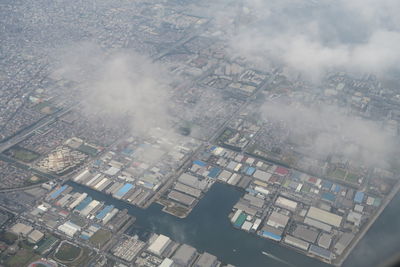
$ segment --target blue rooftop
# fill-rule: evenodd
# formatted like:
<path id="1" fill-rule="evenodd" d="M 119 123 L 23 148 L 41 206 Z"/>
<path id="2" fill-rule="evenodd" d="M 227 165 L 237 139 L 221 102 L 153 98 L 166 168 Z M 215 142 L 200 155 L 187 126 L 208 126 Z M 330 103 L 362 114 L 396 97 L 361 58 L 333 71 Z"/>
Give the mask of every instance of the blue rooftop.
<path id="1" fill-rule="evenodd" d="M 133 154 L 134 150 L 129 148 L 125 148 L 122 152 L 122 154 L 129 156 Z"/>
<path id="2" fill-rule="evenodd" d="M 279 235 L 275 234 L 271 232 L 266 231 L 262 231 L 262 235 L 265 237 L 270 238 L 277 241 L 279 241 L 283 238 Z"/>
<path id="3" fill-rule="evenodd" d="M 75 209 L 75 210 L 80 211 L 82 210 L 93 200 L 92 197 L 89 196 L 85 198 Z"/>
<path id="4" fill-rule="evenodd" d="M 114 195 L 116 197 L 123 197 L 128 191 L 134 187 L 134 185 L 127 183 L 129 184 L 126 184 L 119 189 Z"/>
<path id="5" fill-rule="evenodd" d="M 327 200 L 333 202 L 335 201 L 336 197 L 333 193 L 328 192 L 324 192 L 323 194 L 322 192 L 322 199 Z"/>
<path id="6" fill-rule="evenodd" d="M 339 193 L 341 189 L 342 188 L 338 185 L 336 185 L 333 191 L 336 193 Z"/>
<path id="7" fill-rule="evenodd" d="M 109 205 L 107 206 L 103 209 L 96 215 L 96 219 L 100 220 L 104 218 L 114 207 L 113 205 Z"/>
<path id="8" fill-rule="evenodd" d="M 199 160 L 195 160 L 194 162 L 193 160 L 193 164 L 203 167 L 207 166 L 208 165 L 204 162 Z"/>
<path id="9" fill-rule="evenodd" d="M 208 177 L 215 178 L 217 177 L 221 170 L 219 170 L 221 169 L 217 167 L 213 167 L 210 171 L 208 175 Z"/>
<path id="10" fill-rule="evenodd" d="M 330 190 L 333 184 L 332 182 L 328 181 L 324 181 L 322 184 L 322 188 L 329 190 Z"/>
<path id="11" fill-rule="evenodd" d="M 354 200 L 356 203 L 362 203 L 362 202 L 364 198 L 364 192 L 357 191 L 355 195 Z"/>
<path id="12" fill-rule="evenodd" d="M 256 168 L 254 167 L 249 167 L 246 171 L 246 175 L 251 176 L 253 175 L 256 170 Z"/>
<path id="13" fill-rule="evenodd" d="M 66 188 L 67 190 L 68 185 L 65 185 L 63 186 L 49 196 L 51 197 L 49 198 L 53 199 L 57 198 Z"/>

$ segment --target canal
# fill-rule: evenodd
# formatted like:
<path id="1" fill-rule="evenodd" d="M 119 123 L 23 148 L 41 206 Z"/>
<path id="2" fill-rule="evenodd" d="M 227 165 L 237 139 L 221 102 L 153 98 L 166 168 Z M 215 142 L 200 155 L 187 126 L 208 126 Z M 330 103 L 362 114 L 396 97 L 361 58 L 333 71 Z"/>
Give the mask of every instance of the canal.
<path id="1" fill-rule="evenodd" d="M 290 249 L 284 247 L 275 242 L 233 228 L 230 223 L 228 215 L 242 193 L 234 187 L 217 183 L 209 190 L 205 196 L 184 220 L 162 212 L 162 206 L 158 204 L 153 204 L 147 209 L 141 209 L 81 185 L 72 182 L 68 182 L 76 191 L 88 193 L 95 199 L 111 204 L 120 209 L 127 209 L 130 214 L 136 217 L 136 226 L 145 230 L 166 235 L 177 241 L 191 245 L 200 251 L 206 251 L 215 255 L 224 262 L 244 267 L 271 266 L 297 266 L 302 267 L 317 266 L 328 266 L 328 265 Z M 399 194 L 383 213 L 346 262 L 344 266 L 376 266 L 376 262 L 381 262 L 384 256 L 395 251 L 383 250 L 382 254 L 371 253 L 371 246 L 369 242 L 376 239 L 385 226 L 387 216 L 397 216 L 397 225 L 394 223 L 385 230 L 385 234 L 395 227 L 400 225 L 400 214 L 394 214 L 393 205 L 400 204 Z M 261 251 L 265 251 L 275 256 L 276 258 L 265 256 Z M 393 242 L 399 245 L 400 241 L 394 238 Z M 383 256 L 377 259 L 377 255 Z M 381 237 L 379 241 L 384 242 Z"/>

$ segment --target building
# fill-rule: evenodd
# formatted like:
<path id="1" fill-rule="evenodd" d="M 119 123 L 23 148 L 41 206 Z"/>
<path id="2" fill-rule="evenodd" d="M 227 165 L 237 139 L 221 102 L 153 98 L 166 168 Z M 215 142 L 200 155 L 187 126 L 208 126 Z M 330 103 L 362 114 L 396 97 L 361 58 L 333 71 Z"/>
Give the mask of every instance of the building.
<path id="1" fill-rule="evenodd" d="M 28 241 L 31 243 L 35 244 L 39 242 L 43 239 L 44 235 L 43 233 L 37 230 L 33 230 L 28 236 Z"/>
<path id="2" fill-rule="evenodd" d="M 288 235 L 287 234 L 284 238 L 284 243 L 288 244 L 297 248 L 307 251 L 309 247 L 309 243 L 305 241 L 299 239 L 295 237 Z"/>
<path id="3" fill-rule="evenodd" d="M 11 227 L 10 231 L 15 234 L 24 236 L 24 237 L 28 236 L 28 234 L 34 229 L 30 226 L 22 223 L 18 223 Z"/>
<path id="4" fill-rule="evenodd" d="M 293 233 L 293 235 L 299 238 L 309 242 L 311 243 L 315 243 L 319 233 L 313 230 L 309 229 L 302 225 L 298 225 Z"/>
<path id="5" fill-rule="evenodd" d="M 339 255 L 342 254 L 346 247 L 348 246 L 355 236 L 354 234 L 350 233 L 343 233 L 335 245 L 334 248 L 335 253 Z"/>
<path id="6" fill-rule="evenodd" d="M 218 261 L 216 256 L 213 255 L 206 252 L 204 252 L 198 259 L 196 263 L 195 262 L 194 267 L 215 267 L 218 265 Z"/>
<path id="7" fill-rule="evenodd" d="M 148 251 L 158 256 L 160 256 L 163 252 L 168 246 L 171 242 L 170 238 L 164 235 L 159 235 L 154 241 L 148 248 Z"/>
<path id="8" fill-rule="evenodd" d="M 173 262 L 174 264 L 173 260 L 169 259 L 170 258 L 165 258 L 162 262 L 158 267 L 169 267 L 173 266 Z"/>
<path id="9" fill-rule="evenodd" d="M 289 220 L 289 216 L 285 215 L 282 214 L 275 211 L 273 211 L 269 217 L 267 224 L 273 227 L 278 228 L 285 228 Z"/>
<path id="10" fill-rule="evenodd" d="M 330 246 L 332 241 L 332 235 L 330 234 L 324 233 L 319 237 L 318 241 L 318 245 L 323 248 L 328 249 L 329 249 Z"/>
<path id="11" fill-rule="evenodd" d="M 309 249 L 309 253 L 313 254 L 317 256 L 327 260 L 330 261 L 332 259 L 333 255 L 330 251 L 312 244 L 311 245 Z"/>
<path id="12" fill-rule="evenodd" d="M 69 221 L 67 221 L 67 222 L 59 226 L 58 229 L 60 231 L 67 235 L 67 236 L 72 237 L 76 234 L 75 233 L 81 230 L 81 227 Z"/>
<path id="13" fill-rule="evenodd" d="M 293 201 L 283 197 L 280 196 L 276 199 L 275 204 L 276 206 L 289 210 L 293 212 L 296 210 L 297 206 L 297 202 Z"/>
<path id="14" fill-rule="evenodd" d="M 190 196 L 177 191 L 171 191 L 168 195 L 169 198 L 173 200 L 183 204 L 187 206 L 191 206 L 196 200 L 196 198 Z"/>
<path id="15" fill-rule="evenodd" d="M 309 217 L 310 218 L 326 224 L 331 225 L 335 227 L 339 227 L 341 225 L 342 217 L 333 213 L 314 207 L 310 207 L 309 212 L 308 210 L 307 217 Z"/>
<path id="16" fill-rule="evenodd" d="M 196 249 L 188 245 L 184 244 L 182 245 L 181 245 L 172 258 L 176 266 L 183 267 L 189 266 L 192 262 L 196 256 Z"/>
<path id="17" fill-rule="evenodd" d="M 256 170 L 254 174 L 253 173 L 253 177 L 259 180 L 264 182 L 268 182 L 268 181 L 272 175 L 271 173 L 268 173 L 261 170 Z"/>

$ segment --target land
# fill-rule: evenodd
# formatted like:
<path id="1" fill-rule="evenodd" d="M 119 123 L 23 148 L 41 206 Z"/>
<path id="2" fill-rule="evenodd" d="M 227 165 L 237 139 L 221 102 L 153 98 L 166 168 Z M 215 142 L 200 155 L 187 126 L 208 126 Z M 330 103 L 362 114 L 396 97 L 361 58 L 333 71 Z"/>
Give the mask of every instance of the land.
<path id="1" fill-rule="evenodd" d="M 65 3 L 26 0 L 16 3 L 8 2 L 3 5 L 6 36 L 2 49 L 0 81 L 0 183 L 1 263 L 7 266 L 23 266 L 41 258 L 71 266 L 115 266 L 119 264 L 157 266 L 170 258 L 179 263 L 184 255 L 189 255 L 188 266 L 201 261 L 201 257 L 211 257 L 216 264 L 219 259 L 153 232 L 142 240 L 125 233 L 136 221 L 127 212 L 98 201 L 88 194 L 76 191 L 71 183 L 79 184 L 145 210 L 155 203 L 163 205 L 163 211 L 180 218 L 186 218 L 216 182 L 235 186 L 243 194 L 227 218 L 237 230 L 272 240 L 285 247 L 330 264 L 341 265 L 399 189 L 399 151 L 395 151 L 378 164 L 368 164 L 343 152 L 354 149 L 365 150 L 356 140 L 346 140 L 343 149 L 329 151 L 321 156 L 313 150 L 314 137 L 327 134 L 327 129 L 317 122 L 309 123 L 312 129 L 306 134 L 300 133 L 291 124 L 262 113 L 264 106 L 277 106 L 281 109 L 314 106 L 317 111 L 333 104 L 343 109 L 344 116 L 374 124 L 397 145 L 400 131 L 400 102 L 397 91 L 372 74 L 359 75 L 335 70 L 327 73 L 317 84 L 311 84 L 300 77 L 292 78 L 280 65 L 264 68 L 248 59 L 231 55 L 226 44 L 228 39 L 214 18 L 203 15 L 201 4 L 182 5 L 177 1 L 138 1 L 123 3 L 117 8 L 107 1 L 100 5 L 91 0 L 79 4 Z M 129 127 L 130 116 L 108 117 L 88 112 L 79 90 L 87 84 L 59 75 L 57 63 L 42 49 L 87 40 L 89 35 L 105 54 L 115 51 L 132 50 L 149 58 L 154 63 L 164 67 L 169 75 L 179 77 L 170 84 L 167 128 L 153 127 L 144 134 Z M 161 252 L 153 248 L 158 241 L 165 244 Z M 14 26 L 15 17 L 22 20 L 21 26 Z M 46 15 L 54 20 L 49 27 Z M 66 31 L 60 34 L 57 25 Z"/>

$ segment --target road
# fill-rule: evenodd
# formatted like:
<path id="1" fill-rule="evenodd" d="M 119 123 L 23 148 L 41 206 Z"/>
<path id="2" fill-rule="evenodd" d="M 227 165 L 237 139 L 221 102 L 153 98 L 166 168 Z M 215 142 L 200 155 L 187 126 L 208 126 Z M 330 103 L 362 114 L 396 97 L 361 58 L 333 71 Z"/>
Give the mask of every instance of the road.
<path id="1" fill-rule="evenodd" d="M 32 127 L 26 127 L 29 128 L 16 135 L 7 141 L 0 144 L 0 154 L 17 144 L 23 141 L 30 136 L 36 131 L 46 126 L 61 117 L 68 113 L 71 109 L 77 105 L 77 104 L 62 110 L 60 110 L 54 113 L 48 117 L 38 122 Z"/>

